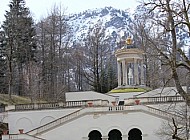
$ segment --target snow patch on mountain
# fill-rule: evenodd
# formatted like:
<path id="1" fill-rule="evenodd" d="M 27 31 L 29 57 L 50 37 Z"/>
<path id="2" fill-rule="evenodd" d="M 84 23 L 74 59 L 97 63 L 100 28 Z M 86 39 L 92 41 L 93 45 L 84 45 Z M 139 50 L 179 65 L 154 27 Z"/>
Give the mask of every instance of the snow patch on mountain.
<path id="1" fill-rule="evenodd" d="M 125 34 L 128 34 L 130 29 L 131 19 L 128 12 L 122 10 L 116 9 L 112 7 L 104 7 L 106 8 L 93 9 L 87 10 L 81 13 L 77 14 L 70 15 L 68 18 L 68 23 L 72 28 L 73 34 L 74 32 L 74 36 L 73 40 L 79 41 L 86 37 L 88 30 L 98 23 L 101 22 L 103 27 L 107 28 L 106 29 L 105 33 L 107 37 L 111 36 L 115 34 L 116 34 L 116 37 L 120 35 L 121 32 L 125 32 Z"/>

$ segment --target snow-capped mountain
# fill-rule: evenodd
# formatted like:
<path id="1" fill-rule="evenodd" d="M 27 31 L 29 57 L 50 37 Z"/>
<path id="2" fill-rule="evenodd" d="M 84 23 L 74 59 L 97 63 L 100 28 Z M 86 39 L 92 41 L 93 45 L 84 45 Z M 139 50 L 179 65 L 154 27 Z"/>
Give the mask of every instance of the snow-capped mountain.
<path id="1" fill-rule="evenodd" d="M 89 29 L 99 22 L 102 22 L 102 27 L 103 25 L 106 29 L 105 33 L 107 37 L 108 36 L 112 36 L 119 37 L 120 34 L 122 34 L 122 36 L 129 34 L 129 30 L 131 22 L 130 14 L 126 11 L 116 9 L 112 7 L 106 7 L 104 8 L 87 10 L 78 14 L 69 15 L 68 19 L 68 23 L 72 28 L 72 30 L 74 34 L 74 40 L 78 40 L 79 41 L 86 36 Z"/>
<path id="2" fill-rule="evenodd" d="M 106 8 L 102 8 L 90 9 L 85 11 L 77 14 L 72 14 L 67 17 L 67 22 L 70 26 L 72 30 L 73 34 L 73 41 L 79 42 L 85 38 L 86 37 L 89 30 L 91 28 L 99 22 L 101 22 L 103 27 L 105 27 L 105 38 L 111 38 L 112 42 L 115 44 L 120 41 L 121 41 L 121 35 L 123 39 L 125 39 L 129 36 L 132 36 L 131 31 L 133 30 L 132 25 L 133 16 L 127 11 L 122 10 L 113 8 L 114 7 L 104 7 Z M 183 47 L 182 48 L 186 54 L 190 55 L 190 48 L 184 45 L 185 44 L 190 44 L 189 41 L 189 37 L 187 37 L 187 33 L 180 29 L 179 29 L 175 32 L 177 32 L 178 39 L 180 43 Z M 139 14 L 143 14 L 145 12 L 141 11 L 135 11 Z"/>

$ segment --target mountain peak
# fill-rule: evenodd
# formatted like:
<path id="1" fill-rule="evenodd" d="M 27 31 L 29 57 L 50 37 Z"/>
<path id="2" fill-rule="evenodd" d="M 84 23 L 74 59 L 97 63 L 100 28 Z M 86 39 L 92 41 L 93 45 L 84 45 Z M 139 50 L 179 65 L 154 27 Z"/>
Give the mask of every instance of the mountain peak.
<path id="1" fill-rule="evenodd" d="M 103 23 L 102 24 L 102 27 L 104 27 L 106 32 L 105 34 L 108 36 L 116 35 L 116 37 L 121 33 L 119 32 L 124 32 L 124 34 L 128 34 L 130 25 L 131 23 L 131 19 L 128 12 L 118 9 L 114 8 L 110 6 L 110 7 L 99 8 L 84 10 L 86 11 L 76 14 L 70 15 L 68 19 L 68 24 L 73 28 L 73 32 L 76 33 L 74 40 L 79 40 L 79 41 L 86 36 L 88 31 L 90 27 L 92 27 L 98 23 L 99 22 Z"/>

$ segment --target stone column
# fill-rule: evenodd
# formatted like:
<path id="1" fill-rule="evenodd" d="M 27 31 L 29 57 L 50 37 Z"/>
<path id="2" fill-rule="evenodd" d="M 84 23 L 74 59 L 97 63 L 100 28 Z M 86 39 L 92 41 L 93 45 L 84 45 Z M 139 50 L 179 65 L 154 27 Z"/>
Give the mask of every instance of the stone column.
<path id="1" fill-rule="evenodd" d="M 102 140 L 108 140 L 109 137 L 107 136 L 102 136 Z"/>
<path id="2" fill-rule="evenodd" d="M 122 68 L 123 76 L 122 74 L 123 78 L 122 76 L 123 81 L 123 85 L 126 85 L 126 69 L 125 60 L 122 60 Z"/>
<path id="3" fill-rule="evenodd" d="M 122 135 L 122 140 L 128 140 L 128 135 Z"/>
<path id="4" fill-rule="evenodd" d="M 128 85 L 128 62 L 126 61 L 125 73 L 126 77 L 125 82 L 126 80 L 126 85 Z"/>
<path id="5" fill-rule="evenodd" d="M 139 79 L 138 66 L 137 59 L 134 59 L 134 83 L 135 85 L 139 85 Z"/>
<path id="6" fill-rule="evenodd" d="M 118 73 L 118 86 L 121 86 L 121 63 L 117 61 Z"/>
<path id="7" fill-rule="evenodd" d="M 145 137 L 148 137 L 148 134 L 142 134 L 142 138 L 143 140 L 148 138 Z"/>
<path id="8" fill-rule="evenodd" d="M 143 64 L 143 60 L 141 60 L 141 65 L 140 63 L 141 68 L 140 66 L 141 70 L 141 85 L 142 85 L 146 84 L 144 82 L 145 79 L 144 78 L 144 71 Z"/>

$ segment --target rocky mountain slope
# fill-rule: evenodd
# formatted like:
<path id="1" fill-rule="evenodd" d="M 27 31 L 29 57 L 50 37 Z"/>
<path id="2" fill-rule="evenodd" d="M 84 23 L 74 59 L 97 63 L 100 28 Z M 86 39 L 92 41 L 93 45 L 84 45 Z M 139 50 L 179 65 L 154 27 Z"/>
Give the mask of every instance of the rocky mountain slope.
<path id="1" fill-rule="evenodd" d="M 120 41 L 121 41 L 121 37 L 122 35 L 125 39 L 129 36 L 131 36 L 132 24 L 132 20 L 133 18 L 131 14 L 127 11 L 116 9 L 112 7 L 107 7 L 103 8 L 99 8 L 87 10 L 83 12 L 76 14 L 69 15 L 67 18 L 68 23 L 72 29 L 73 35 L 73 41 L 79 42 L 84 39 L 87 35 L 88 30 L 93 27 L 93 26 L 99 22 L 101 22 L 103 27 L 106 29 L 105 34 L 106 34 L 105 38 L 111 38 L 112 42 L 115 44 Z M 177 32 L 178 39 L 182 43 L 179 43 L 180 47 L 184 50 L 187 55 L 190 55 L 190 48 L 183 44 L 190 44 L 190 41 L 187 33 L 183 31 L 185 30 L 179 29 L 175 32 Z M 144 13 L 141 11 L 135 11 L 137 12 Z"/>
<path id="2" fill-rule="evenodd" d="M 106 37 L 113 36 L 114 36 L 117 38 L 121 37 L 120 36 L 120 34 L 125 35 L 129 34 L 131 23 L 131 19 L 130 14 L 126 11 L 121 10 L 113 8 L 114 7 L 106 7 L 104 8 L 87 10 L 81 13 L 77 14 L 69 15 L 68 19 L 68 23 L 72 28 L 73 33 L 75 34 L 74 36 L 74 40 L 80 40 L 84 38 L 87 35 L 88 29 L 92 27 L 99 22 L 103 23 L 102 24 L 106 29 Z"/>

